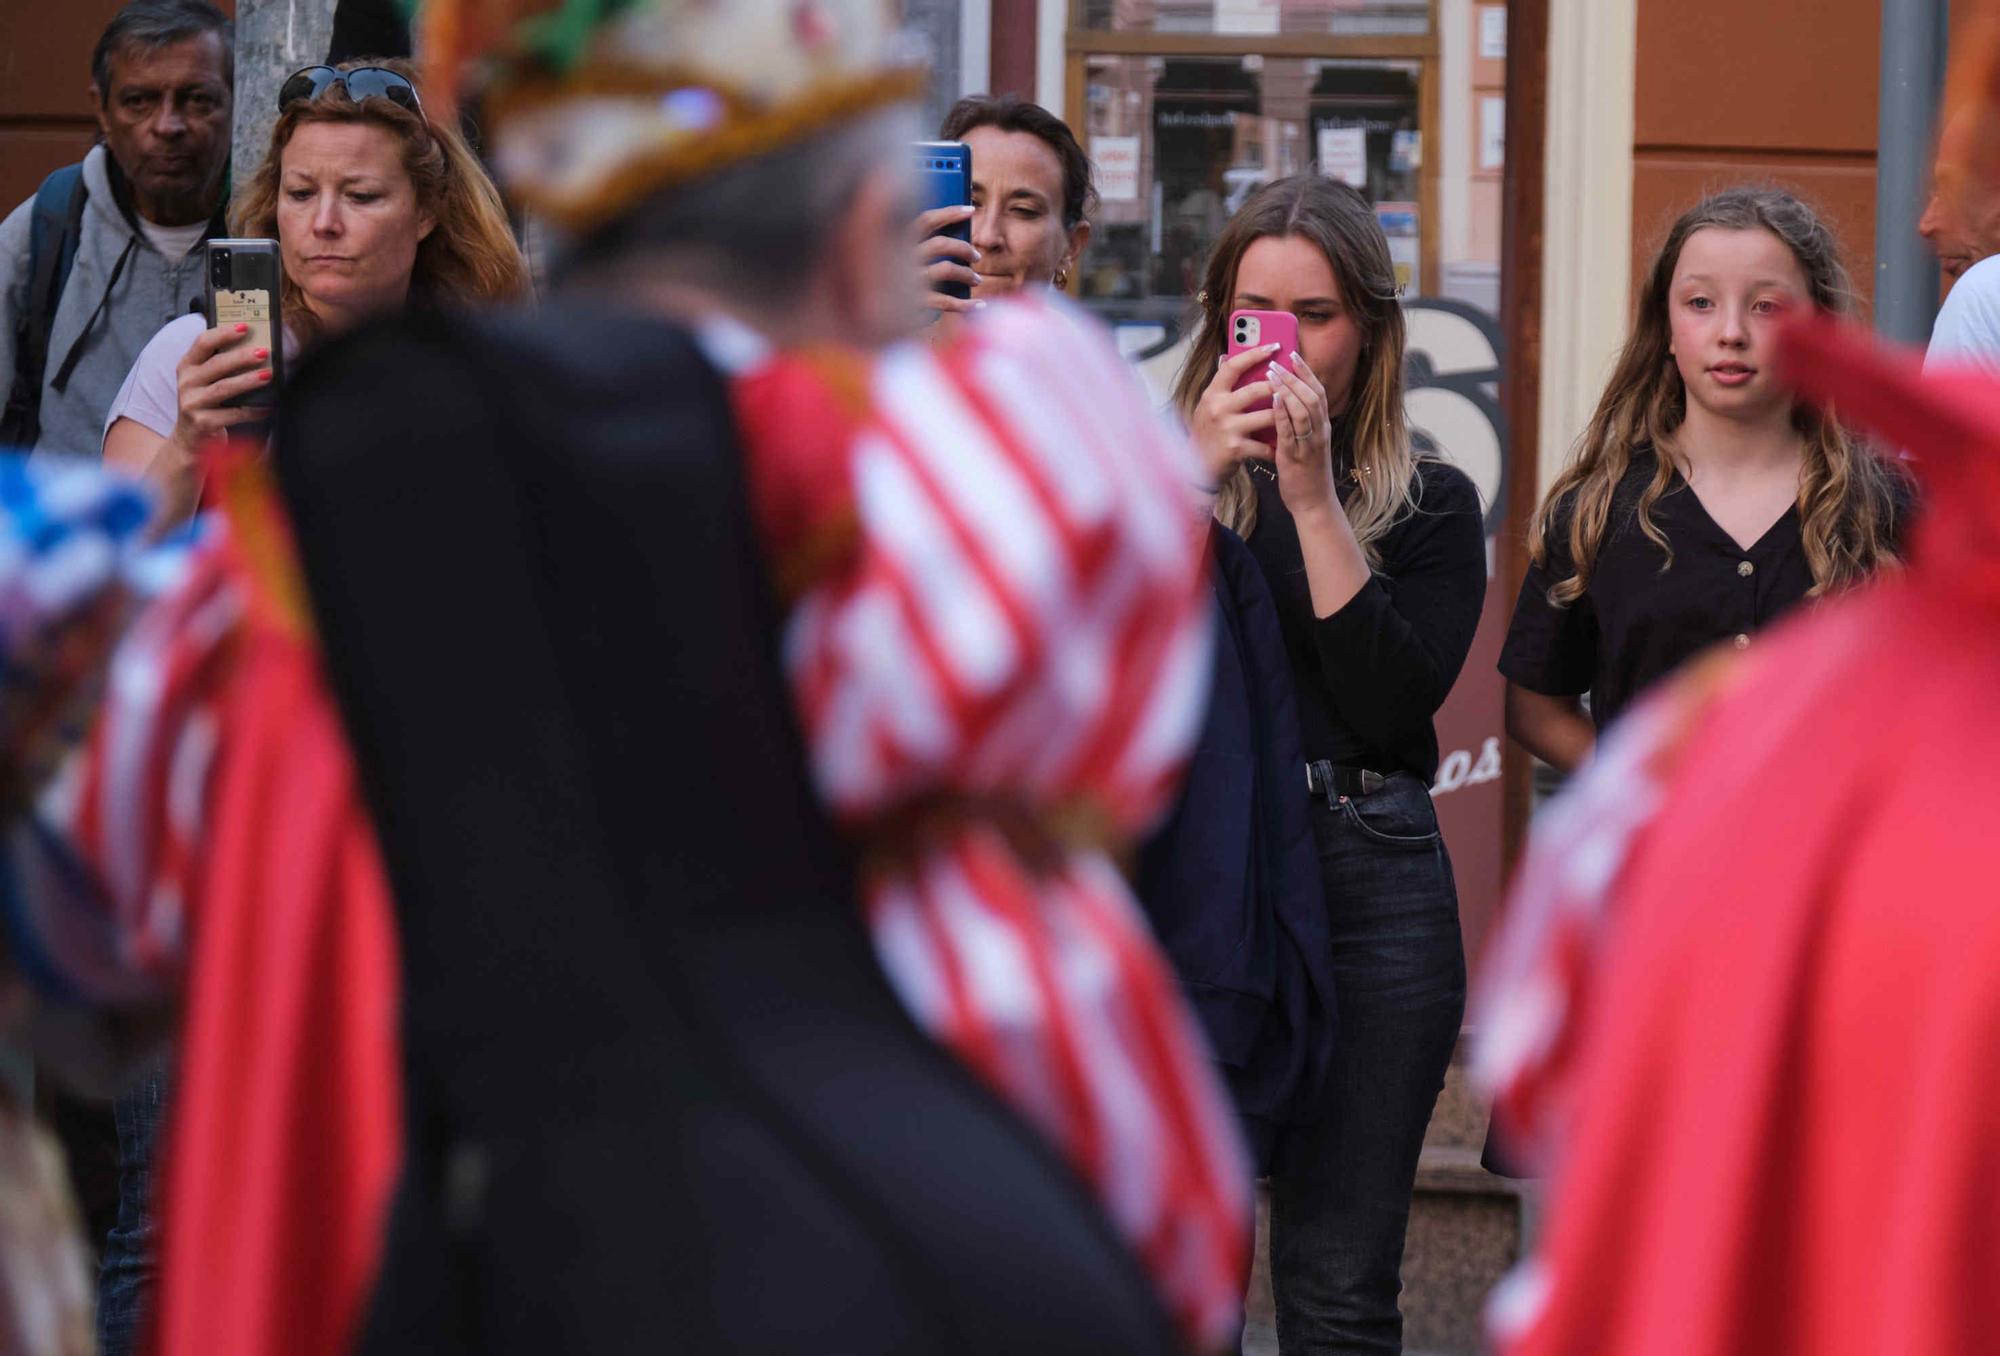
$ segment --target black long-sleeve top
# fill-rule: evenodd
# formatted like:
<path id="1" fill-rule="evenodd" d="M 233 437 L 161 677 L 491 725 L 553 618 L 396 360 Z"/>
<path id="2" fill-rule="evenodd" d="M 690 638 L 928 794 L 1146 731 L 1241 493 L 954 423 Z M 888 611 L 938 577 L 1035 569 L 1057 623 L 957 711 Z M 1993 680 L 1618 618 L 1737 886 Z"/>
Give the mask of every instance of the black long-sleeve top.
<path id="1" fill-rule="evenodd" d="M 1276 482 L 1263 468 L 1252 469 L 1258 496 L 1258 518 L 1248 542 L 1273 592 L 1292 669 L 1305 756 L 1384 773 L 1405 771 L 1434 780 L 1440 754 L 1433 719 L 1463 667 L 1482 609 L 1487 580 L 1483 523 L 1477 492 L 1468 477 L 1446 462 L 1426 459 L 1418 463 L 1419 502 L 1378 541 L 1380 566 L 1354 597 L 1329 617 L 1315 617 L 1295 523 L 1280 498 Z"/>

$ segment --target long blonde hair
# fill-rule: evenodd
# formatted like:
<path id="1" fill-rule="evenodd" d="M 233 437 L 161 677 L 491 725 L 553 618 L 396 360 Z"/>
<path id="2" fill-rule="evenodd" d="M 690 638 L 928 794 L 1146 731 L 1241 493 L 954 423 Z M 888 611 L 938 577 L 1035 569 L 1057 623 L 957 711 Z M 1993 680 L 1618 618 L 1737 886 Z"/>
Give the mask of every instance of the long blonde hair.
<path id="1" fill-rule="evenodd" d="M 1565 606 L 1583 595 L 1614 522 L 1616 489 L 1630 468 L 1635 450 L 1650 444 L 1657 456 L 1655 472 L 1636 503 L 1636 524 L 1672 560 L 1672 547 L 1650 514 L 1676 471 L 1675 436 L 1686 415 L 1686 389 L 1671 351 L 1669 292 L 1682 249 L 1696 230 L 1767 230 L 1788 246 L 1808 280 L 1814 306 L 1842 316 L 1854 311 L 1852 290 L 1831 232 L 1810 207 L 1788 191 L 1745 186 L 1708 197 L 1675 222 L 1652 267 L 1640 298 L 1635 325 L 1573 459 L 1551 487 L 1530 528 L 1534 561 L 1546 565 L 1552 543 L 1565 539 L 1575 572 L 1551 587 L 1550 602 Z M 1816 595 L 1858 582 L 1895 555 L 1892 546 L 1896 505 L 1891 472 L 1850 438 L 1834 416 L 1800 403 L 1791 417 L 1807 448 L 1798 499 L 1804 548 Z"/>
<path id="2" fill-rule="evenodd" d="M 299 99 L 281 110 L 274 125 L 266 158 L 232 204 L 231 229 L 241 236 L 276 238 L 283 151 L 298 128 L 311 123 L 368 123 L 389 130 L 402 143 L 402 162 L 415 187 L 420 205 L 432 215 L 436 225 L 418 246 L 411 277 L 410 302 L 417 306 L 465 305 L 509 300 L 527 293 L 529 272 L 494 185 L 456 128 L 436 123 L 381 96 L 355 101 L 343 85 L 331 87 L 315 99 Z M 302 338 L 312 338 L 317 324 L 290 276 L 284 278 L 282 304 L 288 326 Z M 342 72 L 361 66 L 382 66 L 415 79 L 412 68 L 404 62 L 363 60 L 341 64 Z"/>
<path id="3" fill-rule="evenodd" d="M 1405 322 L 1387 240 L 1368 201 L 1354 188 L 1316 174 L 1275 180 L 1256 191 L 1224 228 L 1211 252 L 1199 301 L 1203 312 L 1197 336 L 1175 385 L 1174 400 L 1183 417 L 1190 419 L 1222 356 L 1240 261 L 1258 239 L 1297 237 L 1311 242 L 1325 255 L 1338 285 L 1342 305 L 1363 332 L 1355 386 L 1332 431 L 1337 473 L 1352 474 L 1356 483 L 1343 509 L 1372 568 L 1380 565 L 1378 541 L 1417 503 L 1416 460 L 1404 414 Z M 1246 538 L 1255 530 L 1257 501 L 1247 467 L 1238 464 L 1223 481 L 1214 512 L 1218 520 Z"/>

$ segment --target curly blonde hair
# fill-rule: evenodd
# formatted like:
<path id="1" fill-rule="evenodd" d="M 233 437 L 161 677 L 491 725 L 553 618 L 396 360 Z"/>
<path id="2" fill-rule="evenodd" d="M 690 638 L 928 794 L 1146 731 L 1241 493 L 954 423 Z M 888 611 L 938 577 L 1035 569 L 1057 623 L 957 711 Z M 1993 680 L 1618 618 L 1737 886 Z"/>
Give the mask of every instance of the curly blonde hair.
<path id="1" fill-rule="evenodd" d="M 402 161 L 422 205 L 436 225 L 418 246 L 411 277 L 410 300 L 416 306 L 460 305 L 511 300 L 527 293 L 530 274 L 495 186 L 459 132 L 380 96 L 356 100 L 339 84 L 314 99 L 298 99 L 278 113 L 265 159 L 232 205 L 231 229 L 240 236 L 276 238 L 283 151 L 299 128 L 312 123 L 368 123 L 394 133 L 403 147 Z M 289 275 L 283 281 L 282 306 L 289 327 L 304 340 L 312 337 L 318 325 Z M 343 72 L 369 65 L 392 69 L 416 82 L 412 66 L 396 60 L 359 60 L 340 64 Z"/>
<path id="2" fill-rule="evenodd" d="M 1688 239 L 1700 229 L 1766 230 L 1786 243 L 1807 278 L 1813 304 L 1820 310 L 1845 316 L 1854 310 L 1852 289 L 1832 233 L 1810 206 L 1786 190 L 1745 186 L 1708 197 L 1675 221 L 1654 263 L 1639 301 L 1635 326 L 1571 462 L 1554 482 L 1529 529 L 1535 563 L 1546 566 L 1556 543 L 1566 544 L 1574 572 L 1551 587 L 1550 603 L 1565 606 L 1583 596 L 1614 522 L 1616 492 L 1638 450 L 1649 445 L 1656 452 L 1657 468 L 1636 503 L 1636 525 L 1673 560 L 1671 545 L 1652 517 L 1653 507 L 1670 486 L 1679 463 L 1674 439 L 1686 415 L 1686 389 L 1671 351 L 1668 298 L 1679 257 Z M 1850 437 L 1833 415 L 1799 403 L 1791 417 L 1806 446 L 1798 500 L 1804 551 L 1817 595 L 1859 582 L 1894 556 L 1896 506 L 1893 473 Z"/>

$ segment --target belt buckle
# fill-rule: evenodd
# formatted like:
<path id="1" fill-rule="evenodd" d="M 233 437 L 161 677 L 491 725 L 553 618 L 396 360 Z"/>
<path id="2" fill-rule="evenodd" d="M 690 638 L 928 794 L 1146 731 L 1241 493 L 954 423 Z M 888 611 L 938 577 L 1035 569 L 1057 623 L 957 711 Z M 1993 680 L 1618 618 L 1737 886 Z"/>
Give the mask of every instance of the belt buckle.
<path id="1" fill-rule="evenodd" d="M 1337 771 L 1330 761 L 1322 759 L 1307 762 L 1307 783 L 1309 795 L 1322 795 L 1330 811 L 1336 806 L 1340 798 Z"/>

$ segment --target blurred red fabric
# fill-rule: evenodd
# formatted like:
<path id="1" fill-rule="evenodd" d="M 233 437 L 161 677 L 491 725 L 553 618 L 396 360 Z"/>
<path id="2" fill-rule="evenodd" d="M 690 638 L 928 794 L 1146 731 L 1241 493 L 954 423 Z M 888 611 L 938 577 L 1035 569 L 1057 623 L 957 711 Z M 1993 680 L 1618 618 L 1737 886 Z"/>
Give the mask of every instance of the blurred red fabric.
<path id="1" fill-rule="evenodd" d="M 1551 1207 L 1537 1255 L 1495 1299 L 1498 1348 L 1514 1356 L 1619 1352 L 1620 1356 L 1936 1356 L 1987 1349 L 2000 1325 L 2000 1156 L 2000 1086 L 1989 1076 L 2000 1035 L 2000 701 L 2000 386 L 1961 373 L 1920 380 L 1914 359 L 1816 324 L 1792 336 L 1791 374 L 1802 388 L 1911 452 L 1928 494 L 1909 568 L 1855 595 L 1826 602 L 1755 647 L 1718 683 L 1713 672 L 1659 698 L 1611 741 L 1563 828 L 1531 852 L 1510 928 L 1532 937 L 1490 982 L 1487 1072 L 1511 1127 L 1554 1160 Z"/>

